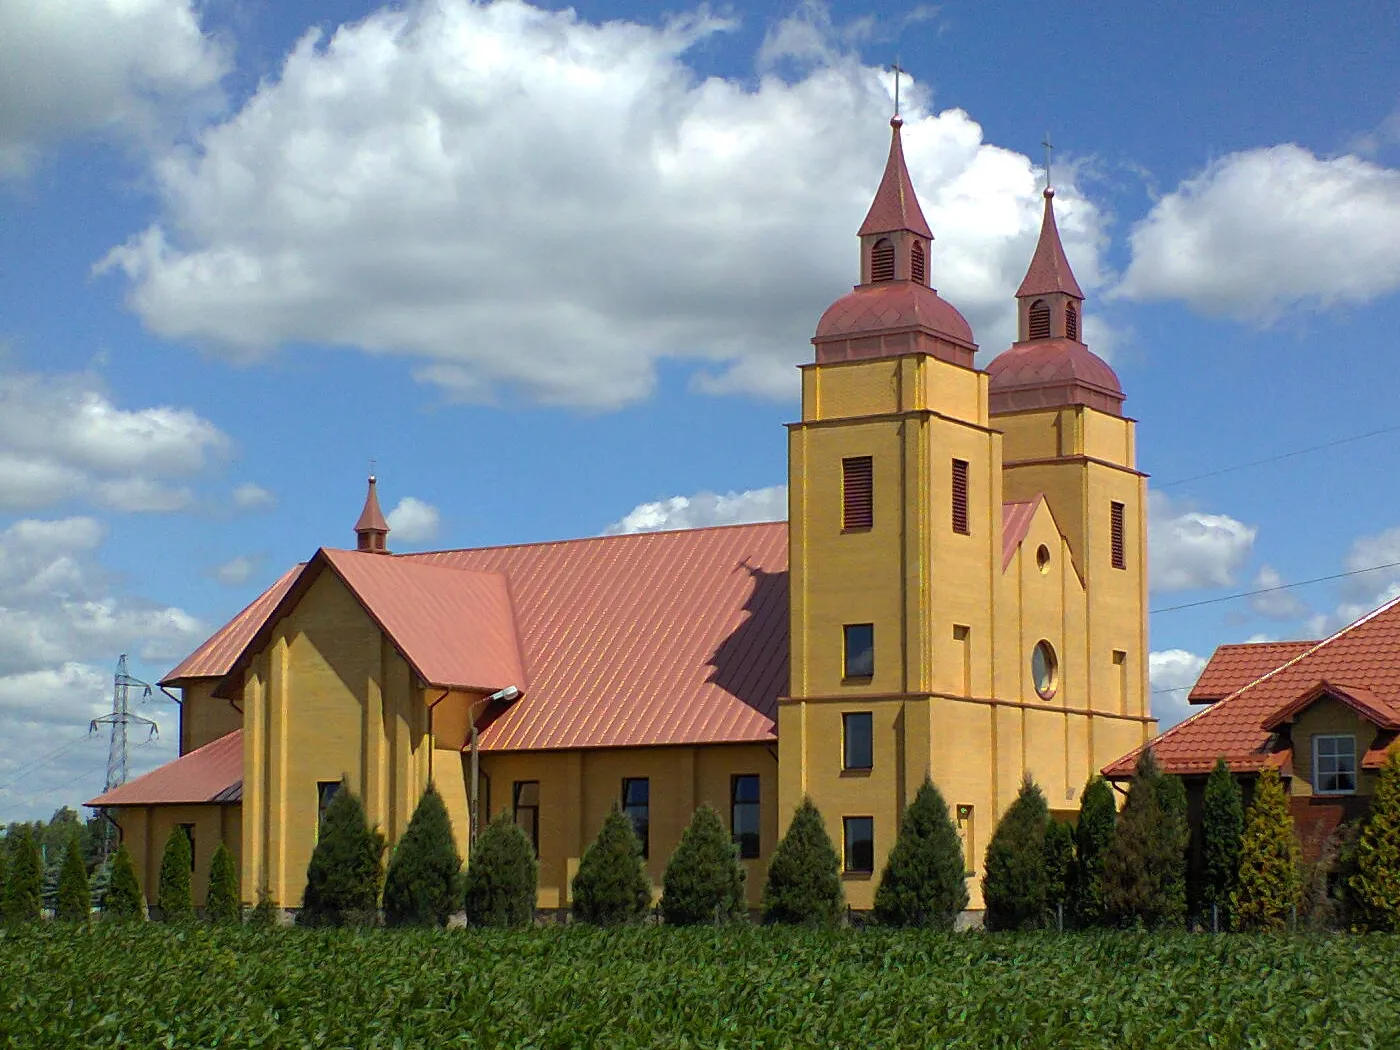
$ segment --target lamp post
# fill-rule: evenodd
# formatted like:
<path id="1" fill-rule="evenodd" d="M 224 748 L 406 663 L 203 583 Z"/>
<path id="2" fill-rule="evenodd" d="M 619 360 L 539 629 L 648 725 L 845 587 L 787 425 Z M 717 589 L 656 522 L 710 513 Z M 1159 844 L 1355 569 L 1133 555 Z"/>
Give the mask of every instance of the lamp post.
<path id="1" fill-rule="evenodd" d="M 519 699 L 521 693 L 518 687 L 511 685 L 474 702 L 469 711 L 470 749 L 470 815 L 469 846 L 474 842 L 479 830 L 479 738 L 477 724 L 477 705 L 486 706 L 493 702 L 502 702 L 508 705 Z"/>

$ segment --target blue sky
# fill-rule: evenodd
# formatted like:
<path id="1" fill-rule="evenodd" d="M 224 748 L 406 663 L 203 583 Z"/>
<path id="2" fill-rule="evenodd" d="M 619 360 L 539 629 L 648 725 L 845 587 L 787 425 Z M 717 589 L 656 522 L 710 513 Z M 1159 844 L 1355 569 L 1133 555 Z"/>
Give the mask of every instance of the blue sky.
<path id="1" fill-rule="evenodd" d="M 903 63 L 907 155 L 935 240 L 932 280 L 973 324 L 984 364 L 1011 340 L 1011 296 L 1035 244 L 1045 131 L 1053 135 L 1060 224 L 1087 301 L 1088 340 L 1118 369 L 1139 427 L 1139 465 L 1153 475 L 1153 608 L 1400 561 L 1399 430 L 1201 480 L 1216 470 L 1396 426 L 1393 336 L 1400 323 L 1400 34 L 1392 5 L 1232 4 L 1125 5 L 1093 12 L 987 1 L 872 10 L 850 3 L 655 8 L 652 4 L 580 3 L 571 10 L 503 3 L 273 3 L 268 0 L 71 0 L 0 10 L 0 382 L 0 820 L 45 814 L 100 789 L 106 742 L 82 732 L 108 704 L 117 653 L 152 681 L 294 561 L 350 540 L 369 459 L 375 459 L 396 550 L 514 542 L 782 515 L 786 422 L 796 417 L 797 370 L 819 312 L 856 280 L 855 232 L 884 163 L 892 58 Z M 1164 724 L 1180 717 L 1183 687 L 1219 642 L 1325 634 L 1399 590 L 1394 569 L 1152 617 L 1154 705 Z M 142 706 L 164 735 L 132 756 L 143 769 L 173 754 L 173 704 Z"/>

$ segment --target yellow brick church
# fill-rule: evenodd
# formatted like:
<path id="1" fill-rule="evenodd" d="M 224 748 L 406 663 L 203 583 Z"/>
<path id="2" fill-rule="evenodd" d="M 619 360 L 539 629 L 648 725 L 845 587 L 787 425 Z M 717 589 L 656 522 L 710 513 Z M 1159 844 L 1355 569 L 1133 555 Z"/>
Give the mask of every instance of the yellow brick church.
<path id="1" fill-rule="evenodd" d="M 1145 476 L 1135 469 L 1134 432 L 1115 373 L 1083 344 L 1083 296 L 1062 250 L 1048 187 L 1041 236 L 1018 294 L 1019 340 L 980 370 L 970 326 L 929 284 L 933 240 L 906 170 L 896 116 L 886 170 L 859 235 L 859 284 L 820 317 L 813 361 L 801 367 L 801 420 L 790 425 L 788 522 L 393 555 L 372 477 L 353 550 L 321 549 L 283 576 L 162 680 L 182 696 L 179 758 L 92 801 L 117 823 L 151 898 L 165 838 L 181 826 L 194 842 L 197 904 L 219 841 L 238 856 L 245 902 L 265 889 L 281 907 L 298 907 L 322 811 L 342 781 L 363 797 L 368 817 L 396 842 L 430 780 L 445 797 L 463 856 L 479 823 L 505 809 L 531 834 L 540 858 L 539 907 L 564 909 L 580 857 L 612 806 L 626 810 L 641 836 L 655 883 L 697 805 L 708 802 L 729 822 L 757 905 L 770 855 L 803 794 L 813 797 L 839 850 L 849 904 L 868 909 L 903 809 L 927 774 L 943 789 L 964 840 L 973 908 L 980 907 L 981 851 L 1027 772 L 1044 788 L 1052 810 L 1070 816 L 1091 774 L 1155 735 L 1147 693 Z"/>

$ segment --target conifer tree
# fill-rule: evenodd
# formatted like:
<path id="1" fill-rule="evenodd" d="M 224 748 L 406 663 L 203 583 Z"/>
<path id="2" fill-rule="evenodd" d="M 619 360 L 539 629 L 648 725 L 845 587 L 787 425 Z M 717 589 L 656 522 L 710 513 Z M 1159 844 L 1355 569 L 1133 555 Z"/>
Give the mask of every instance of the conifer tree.
<path id="1" fill-rule="evenodd" d="M 1036 929 L 1044 923 L 1048 892 L 1044 845 L 1049 816 L 1047 803 L 1038 785 L 1027 775 L 1016 798 L 997 824 L 986 851 L 982 884 L 985 907 L 984 924 L 989 931 Z"/>
<path id="2" fill-rule="evenodd" d="M 205 915 L 210 922 L 220 924 L 236 924 L 242 922 L 242 906 L 239 890 L 239 881 L 233 854 L 221 841 L 211 861 L 208 892 L 206 896 Z"/>
<path id="3" fill-rule="evenodd" d="M 1201 823 L 1203 856 L 1201 880 L 1201 903 L 1208 918 L 1214 908 L 1218 915 L 1220 929 L 1230 928 L 1230 900 L 1235 887 L 1239 869 L 1241 843 L 1244 827 L 1244 809 L 1239 783 L 1224 760 L 1220 757 L 1205 785 Z"/>
<path id="4" fill-rule="evenodd" d="M 508 811 L 503 810 L 483 830 L 474 844 L 463 882 L 463 902 L 468 922 L 475 926 L 522 927 L 533 925 L 538 893 L 538 863 L 530 837 Z"/>
<path id="5" fill-rule="evenodd" d="M 172 829 L 165 846 L 159 876 L 157 900 L 163 922 L 182 922 L 194 917 L 191 880 L 193 862 L 189 839 L 184 829 L 177 825 Z"/>
<path id="6" fill-rule="evenodd" d="M 1046 907 L 1047 923 L 1060 921 L 1059 916 L 1069 919 L 1072 915 L 1071 893 L 1074 881 L 1074 831 L 1070 824 L 1051 818 L 1047 824 L 1044 842 L 1044 849 L 1046 880 Z"/>
<path id="7" fill-rule="evenodd" d="M 296 918 L 299 925 L 314 926 L 374 925 L 378 918 L 378 906 L 383 876 L 383 857 L 386 845 L 383 835 L 368 825 L 360 799 L 343 783 L 327 808 L 307 870 L 307 882 L 301 910 Z"/>
<path id="8" fill-rule="evenodd" d="M 664 922 L 674 925 L 716 924 L 743 917 L 746 913 L 745 885 L 746 873 L 739 861 L 737 848 L 717 812 L 708 805 L 702 805 L 694 813 L 663 873 L 663 892 L 660 905 Z"/>
<path id="9" fill-rule="evenodd" d="M 1081 795 L 1080 816 L 1074 832 L 1075 858 L 1072 895 L 1074 920 L 1079 927 L 1090 927 L 1103 923 L 1105 914 L 1104 903 L 1103 867 L 1106 854 L 1113 840 L 1117 819 L 1116 803 L 1112 787 L 1102 776 L 1093 776 Z"/>
<path id="10" fill-rule="evenodd" d="M 1277 770 L 1269 768 L 1261 772 L 1256 782 L 1254 794 L 1245 816 L 1245 827 L 1242 835 L 1238 879 L 1230 900 L 1236 928 L 1246 930 L 1282 930 L 1288 925 L 1300 896 L 1299 861 L 1300 850 L 1286 796 Z"/>
<path id="11" fill-rule="evenodd" d="M 248 926 L 259 929 L 269 929 L 278 927 L 281 923 L 280 910 L 266 886 L 259 886 L 256 903 L 248 918 Z"/>
<path id="12" fill-rule="evenodd" d="M 461 896 L 461 859 L 456 847 L 451 823 L 444 801 L 430 782 L 416 808 L 408 826 L 392 854 L 385 883 L 383 904 L 386 924 L 393 926 L 444 926 L 457 907 Z"/>
<path id="13" fill-rule="evenodd" d="M 635 921 L 644 916 L 651 902 L 651 885 L 642 856 L 641 843 L 628 816 L 615 806 L 604 820 L 597 836 L 585 851 L 571 885 L 574 918 L 597 925 L 615 925 Z"/>
<path id="14" fill-rule="evenodd" d="M 28 825 L 23 825 L 7 834 L 6 844 L 10 846 L 10 861 L 3 905 L 3 914 L 6 921 L 14 923 L 36 920 L 40 917 L 42 905 L 42 893 L 43 863 L 39 848 Z"/>
<path id="15" fill-rule="evenodd" d="M 1381 769 L 1371 801 L 1369 815 L 1356 846 L 1355 871 L 1348 880 L 1349 898 L 1354 908 L 1357 925 L 1365 929 L 1400 933 L 1400 751 L 1392 750 Z"/>
<path id="16" fill-rule="evenodd" d="M 0 922 L 4 922 L 5 914 L 5 901 L 7 892 L 10 849 L 13 844 L 10 837 L 0 837 Z"/>
<path id="17" fill-rule="evenodd" d="M 1144 749 L 1138 761 L 1125 804 L 1118 818 L 1113 840 L 1104 858 L 1103 876 L 1105 917 L 1111 924 L 1156 927 L 1180 923 L 1185 917 L 1185 852 L 1189 842 L 1184 788 L 1178 778 L 1162 774 L 1150 749 Z"/>
<path id="18" fill-rule="evenodd" d="M 839 921 L 844 905 L 844 897 L 839 874 L 840 860 L 828 834 L 822 816 L 809 797 L 804 796 L 785 834 L 772 855 L 762 901 L 763 920 L 768 923 L 829 925 Z"/>
<path id="19" fill-rule="evenodd" d="M 962 844 L 943 796 L 927 776 L 913 801 L 904 812 L 898 836 L 890 854 L 875 895 L 874 916 L 883 925 L 902 927 L 926 927 L 951 931 L 958 915 L 968 906 L 968 897 Z"/>
<path id="20" fill-rule="evenodd" d="M 80 838 L 75 833 L 70 840 L 61 869 L 57 891 L 55 915 L 58 920 L 88 922 L 91 911 L 91 893 Z"/>
<path id="21" fill-rule="evenodd" d="M 146 906 L 130 854 L 124 844 L 119 846 L 112 862 L 109 882 L 102 904 L 104 917 L 119 920 L 146 918 Z"/>

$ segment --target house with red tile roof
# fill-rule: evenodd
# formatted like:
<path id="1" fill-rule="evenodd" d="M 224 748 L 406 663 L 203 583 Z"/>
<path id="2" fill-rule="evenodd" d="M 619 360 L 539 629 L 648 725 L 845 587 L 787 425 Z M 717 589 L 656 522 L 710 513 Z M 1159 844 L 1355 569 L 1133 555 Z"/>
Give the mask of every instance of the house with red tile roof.
<path id="1" fill-rule="evenodd" d="M 351 550 L 321 548 L 282 576 L 161 680 L 182 697 L 179 759 L 91 801 L 117 822 L 151 896 L 165 837 L 182 830 L 194 842 L 197 899 L 220 841 L 238 856 L 243 898 L 298 906 L 324 808 L 339 789 L 357 792 L 371 821 L 396 843 L 429 782 L 443 795 L 463 857 L 483 819 L 505 809 L 528 831 L 540 858 L 539 906 L 566 908 L 580 857 L 610 808 L 622 807 L 633 820 L 655 882 L 696 808 L 708 802 L 728 821 L 756 905 L 771 852 L 803 795 L 815 800 L 841 853 L 847 900 L 866 909 L 906 804 L 927 775 L 938 781 L 958 817 L 975 908 L 985 841 L 1027 773 L 1042 783 L 1057 815 L 1073 816 L 1081 788 L 1100 766 L 1152 736 L 1146 684 L 1145 476 L 1135 468 L 1134 430 L 1116 374 L 1082 343 L 1083 294 L 1068 266 L 1047 187 L 1038 248 L 1017 297 L 1019 340 L 980 370 L 970 325 L 930 284 L 933 236 L 913 191 L 896 116 L 884 176 L 860 232 L 860 283 L 818 320 L 813 361 L 801 367 L 802 419 L 789 425 L 789 521 L 396 555 L 372 476 Z"/>

